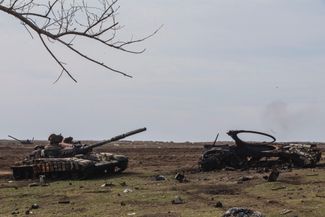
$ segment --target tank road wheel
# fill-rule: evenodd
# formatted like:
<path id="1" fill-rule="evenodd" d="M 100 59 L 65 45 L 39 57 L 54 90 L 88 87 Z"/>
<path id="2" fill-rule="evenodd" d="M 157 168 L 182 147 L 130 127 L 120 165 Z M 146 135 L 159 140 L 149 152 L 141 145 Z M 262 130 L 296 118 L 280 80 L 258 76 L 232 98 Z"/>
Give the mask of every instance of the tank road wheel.
<path id="1" fill-rule="evenodd" d="M 293 166 L 302 168 L 305 167 L 315 167 L 316 163 L 316 162 L 313 161 L 313 160 L 306 156 L 297 155 L 291 159 Z"/>
<path id="2" fill-rule="evenodd" d="M 227 160 L 227 161 L 226 165 L 234 168 L 243 168 L 248 164 L 247 159 L 237 155 L 238 154 L 231 153 L 233 154 L 231 154 L 224 158 L 228 159 Z"/>
<path id="3" fill-rule="evenodd" d="M 67 178 L 74 180 L 80 179 L 81 175 L 79 171 L 72 171 L 67 173 Z"/>
<path id="4" fill-rule="evenodd" d="M 128 161 L 123 161 L 125 162 L 119 162 L 117 166 L 115 167 L 114 172 L 115 173 L 121 173 L 125 170 L 127 169 L 128 165 Z"/>
<path id="5" fill-rule="evenodd" d="M 244 166 L 247 162 L 246 160 L 236 154 L 229 151 L 212 150 L 205 152 L 201 157 L 201 158 L 199 162 L 199 167 L 200 167 L 202 171 L 208 171 L 225 168 L 226 167 L 240 168 Z"/>
<path id="6" fill-rule="evenodd" d="M 217 169 L 221 169 L 221 168 L 225 167 L 225 163 L 223 160 L 222 153 L 213 153 L 215 154 L 211 154 L 205 155 L 204 153 L 199 162 L 199 166 L 202 171 L 209 171 Z"/>
<path id="7" fill-rule="evenodd" d="M 12 167 L 13 175 L 14 179 L 17 180 L 26 179 L 30 179 L 34 178 L 34 171 L 32 166 L 19 166 L 15 167 Z"/>
<path id="8" fill-rule="evenodd" d="M 115 166 L 114 170 L 114 174 L 118 174 L 123 172 L 127 167 L 128 166 L 122 166 L 118 165 L 120 166 Z"/>

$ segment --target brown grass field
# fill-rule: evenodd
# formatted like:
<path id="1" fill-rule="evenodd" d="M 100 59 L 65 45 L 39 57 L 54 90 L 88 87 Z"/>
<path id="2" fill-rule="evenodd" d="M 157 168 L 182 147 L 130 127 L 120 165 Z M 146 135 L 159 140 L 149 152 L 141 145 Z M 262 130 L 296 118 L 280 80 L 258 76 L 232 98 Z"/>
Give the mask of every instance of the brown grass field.
<path id="1" fill-rule="evenodd" d="M 20 145 L 15 142 L 2 140 L 0 144 L 0 216 L 37 216 L 41 217 L 54 216 L 94 216 L 179 217 L 193 217 L 200 216 L 205 217 L 220 216 L 230 207 L 247 207 L 261 212 L 268 216 L 304 217 L 309 216 L 325 217 L 325 163 L 324 156 L 318 167 L 311 169 L 296 169 L 281 172 L 277 182 L 267 182 L 262 177 L 268 173 L 258 173 L 254 170 L 244 171 L 216 171 L 203 173 L 198 171 L 197 162 L 202 151 L 203 143 L 141 142 L 120 142 L 109 145 L 95 151 L 103 151 L 127 155 L 129 159 L 129 168 L 122 174 L 114 176 L 88 180 L 77 180 L 51 181 L 48 186 L 29 187 L 28 184 L 36 180 L 12 181 L 10 177 L 10 165 L 21 159 L 32 150 L 34 145 Z M 174 179 L 175 174 L 180 171 L 184 171 L 189 182 L 181 183 Z M 174 204 L 170 202 L 177 196 L 183 199 L 184 204 Z M 163 175 L 168 179 L 164 181 L 157 181 L 153 178 L 157 175 Z M 242 182 L 238 181 L 241 176 L 252 176 L 253 179 Z M 35 203 L 39 205 L 38 209 L 30 209 L 31 205 Z M 219 200 L 224 207 L 214 207 Z M 105 183 L 110 183 L 108 187 L 100 187 Z M 63 199 L 70 203 L 58 203 Z M 120 185 L 125 181 L 126 185 Z M 126 188 L 128 192 L 124 192 Z"/>

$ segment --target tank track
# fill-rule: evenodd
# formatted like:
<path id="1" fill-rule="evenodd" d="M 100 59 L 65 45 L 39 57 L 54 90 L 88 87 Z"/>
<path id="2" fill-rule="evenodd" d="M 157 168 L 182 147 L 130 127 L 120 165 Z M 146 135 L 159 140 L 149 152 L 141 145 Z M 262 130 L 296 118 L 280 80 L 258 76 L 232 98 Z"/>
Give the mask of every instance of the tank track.
<path id="1" fill-rule="evenodd" d="M 33 179 L 37 178 L 41 175 L 45 175 L 45 177 L 52 179 L 61 179 L 70 178 L 75 179 L 86 178 L 97 175 L 102 174 L 112 174 L 121 172 L 127 168 L 128 163 L 127 161 L 120 163 L 122 162 L 115 161 L 95 163 L 92 161 L 86 159 L 72 158 L 50 158 L 46 159 L 37 159 L 27 164 L 12 166 L 13 175 L 14 179 L 18 180 L 25 179 Z"/>

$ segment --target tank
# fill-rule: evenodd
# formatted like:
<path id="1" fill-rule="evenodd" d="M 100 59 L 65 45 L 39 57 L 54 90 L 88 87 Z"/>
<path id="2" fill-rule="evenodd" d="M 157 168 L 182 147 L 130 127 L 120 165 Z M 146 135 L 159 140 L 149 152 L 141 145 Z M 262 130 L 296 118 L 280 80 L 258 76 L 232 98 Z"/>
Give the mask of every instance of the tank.
<path id="1" fill-rule="evenodd" d="M 23 179 L 32 179 L 40 177 L 41 175 L 51 179 L 86 178 L 114 174 L 123 172 L 128 167 L 128 156 L 120 155 L 109 153 L 97 153 L 93 151 L 93 149 L 144 131 L 147 129 L 145 128 L 139 128 L 141 129 L 134 130 L 91 145 L 86 144 L 82 144 L 79 142 L 73 142 L 73 137 L 64 138 L 60 135 L 51 134 L 49 138 L 50 145 L 45 146 L 36 146 L 34 151 L 22 161 L 17 163 L 11 167 L 14 179 L 18 180 Z"/>
<path id="2" fill-rule="evenodd" d="M 27 139 L 25 140 L 21 140 L 14 137 L 10 135 L 8 135 L 8 137 L 15 140 L 21 144 L 25 145 L 28 144 L 34 144 L 34 138 L 31 140 Z"/>
<path id="3" fill-rule="evenodd" d="M 320 160 L 321 156 L 321 151 L 317 148 L 316 144 L 308 143 L 304 144 L 300 143 L 299 144 L 289 143 L 275 143 L 276 139 L 271 135 L 262 132 L 241 130 L 232 130 L 227 133 L 235 142 L 235 145 L 230 144 L 220 145 L 216 145 L 215 141 L 213 145 L 205 145 L 203 153 L 200 158 L 199 165 L 202 171 L 207 171 L 229 167 L 237 169 L 243 169 L 263 167 L 271 167 L 275 166 L 284 167 L 315 167 Z M 267 142 L 247 142 L 239 138 L 238 134 L 255 134 L 267 137 L 271 140 Z"/>

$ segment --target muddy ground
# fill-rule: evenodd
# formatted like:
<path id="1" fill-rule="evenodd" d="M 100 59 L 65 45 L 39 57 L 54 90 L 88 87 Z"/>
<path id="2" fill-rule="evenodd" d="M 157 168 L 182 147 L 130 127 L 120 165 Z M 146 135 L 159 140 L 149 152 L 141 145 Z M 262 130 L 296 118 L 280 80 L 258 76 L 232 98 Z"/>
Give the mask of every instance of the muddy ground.
<path id="1" fill-rule="evenodd" d="M 246 171 L 218 171 L 203 173 L 198 171 L 197 162 L 202 151 L 203 143 L 143 142 L 118 142 L 97 150 L 127 155 L 129 159 L 129 168 L 121 175 L 90 180 L 72 180 L 51 182 L 45 187 L 27 187 L 34 180 L 12 182 L 10 176 L 10 165 L 21 159 L 33 149 L 34 145 L 20 145 L 13 141 L 2 140 L 0 144 L 0 216 L 70 216 L 140 216 L 144 217 L 213 216 L 221 216 L 228 208 L 239 206 L 246 207 L 260 211 L 267 216 L 325 216 L 325 162 L 323 158 L 318 167 L 311 169 L 298 169 L 282 171 L 277 182 L 267 182 L 263 177 L 268 173 L 259 173 L 254 170 Z M 185 175 L 190 182 L 180 183 L 174 179 L 175 173 L 185 170 Z M 158 181 L 154 180 L 156 175 L 163 175 L 168 180 Z M 180 197 L 183 203 L 179 204 L 171 203 L 176 197 Z M 39 209 L 30 209 L 30 206 L 35 203 L 39 204 Z M 67 204 L 58 203 L 62 198 L 68 200 Z M 241 182 L 242 176 L 249 176 L 249 180 Z M 108 183 L 107 187 L 101 187 L 103 183 Z M 45 143 L 39 140 L 39 144 Z M 216 206 L 221 203 L 221 207 Z"/>

